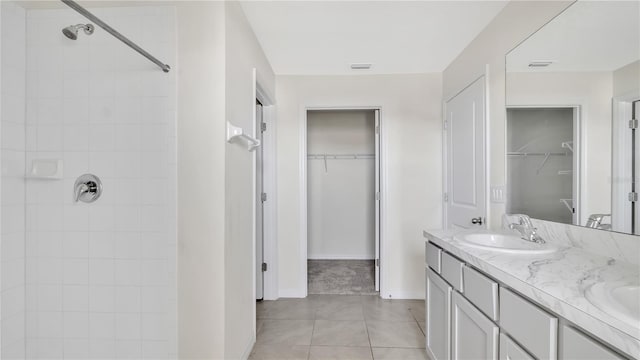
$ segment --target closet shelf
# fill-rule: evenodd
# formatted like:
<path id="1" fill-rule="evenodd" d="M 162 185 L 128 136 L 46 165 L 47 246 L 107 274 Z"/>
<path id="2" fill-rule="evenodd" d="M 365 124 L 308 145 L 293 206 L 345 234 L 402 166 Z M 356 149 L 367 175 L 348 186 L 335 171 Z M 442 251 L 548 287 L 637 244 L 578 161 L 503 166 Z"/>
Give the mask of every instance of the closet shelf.
<path id="1" fill-rule="evenodd" d="M 572 152 L 574 151 L 573 148 L 573 141 L 566 141 L 561 143 L 561 147 L 564 148 L 568 149 Z"/>
<path id="2" fill-rule="evenodd" d="M 328 159 L 335 160 L 344 160 L 367 159 L 375 159 L 375 154 L 307 154 L 307 158 L 311 160 L 324 160 Z"/>
<path id="3" fill-rule="evenodd" d="M 507 152 L 508 157 L 509 156 L 517 156 L 521 157 L 534 156 L 568 156 L 568 153 L 564 152 Z"/>
<path id="4" fill-rule="evenodd" d="M 560 170 L 559 172 L 558 170 L 558 175 L 569 175 L 573 174 L 573 170 Z"/>
<path id="5" fill-rule="evenodd" d="M 573 213 L 573 199 L 560 199 L 561 202 L 567 207 L 569 211 Z"/>
<path id="6" fill-rule="evenodd" d="M 253 151 L 260 146 L 261 142 L 257 139 L 246 134 L 245 134 L 243 129 L 239 127 L 235 126 L 228 121 L 227 122 L 227 142 L 231 143 L 236 139 L 244 140 L 247 144 L 247 151 Z"/>

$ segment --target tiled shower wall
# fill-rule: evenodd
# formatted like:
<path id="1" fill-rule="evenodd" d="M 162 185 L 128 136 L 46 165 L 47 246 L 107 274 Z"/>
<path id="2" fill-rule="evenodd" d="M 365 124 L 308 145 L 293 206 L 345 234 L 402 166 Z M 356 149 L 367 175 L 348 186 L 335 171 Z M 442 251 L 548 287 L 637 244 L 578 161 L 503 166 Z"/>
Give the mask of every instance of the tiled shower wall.
<path id="1" fill-rule="evenodd" d="M 0 251 L 1 273 L 0 299 L 1 305 L 1 351 L 0 355 L 2 359 L 17 359 L 24 358 L 25 350 L 25 192 L 24 167 L 25 149 L 25 73 L 26 69 L 25 26 L 25 10 L 10 2 L 2 1 L 0 5 L 1 19 L 1 55 L 0 78 L 1 82 L 0 99 L 1 166 L 2 170 L 0 198 L 1 208 L 1 247 Z"/>
<path id="2" fill-rule="evenodd" d="M 26 350 L 28 358 L 159 358 L 176 357 L 176 279 L 175 275 L 176 241 L 175 71 L 166 74 L 153 64 L 96 26 L 95 34 L 87 36 L 81 30 L 76 41 L 65 38 L 60 31 L 66 26 L 89 21 L 69 9 L 27 11 L 26 126 L 26 169 L 28 173 L 34 159 L 61 159 L 64 165 L 62 180 L 27 179 L 26 184 Z M 175 12 L 173 7 L 152 7 L 89 9 L 95 14 L 160 59 L 175 67 Z M 102 197 L 93 204 L 73 202 L 73 187 L 76 177 L 91 172 L 102 179 L 104 190 Z"/>

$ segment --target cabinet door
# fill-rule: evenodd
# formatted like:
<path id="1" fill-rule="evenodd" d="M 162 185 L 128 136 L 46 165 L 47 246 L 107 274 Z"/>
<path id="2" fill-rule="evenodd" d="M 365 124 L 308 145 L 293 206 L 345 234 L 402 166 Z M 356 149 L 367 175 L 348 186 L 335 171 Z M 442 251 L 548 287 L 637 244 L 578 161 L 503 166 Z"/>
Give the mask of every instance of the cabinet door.
<path id="1" fill-rule="evenodd" d="M 613 352 L 581 332 L 566 325 L 562 327 L 562 332 L 560 358 L 564 360 L 585 359 L 601 360 L 610 359 L 623 359 L 623 357 L 619 356 Z"/>
<path id="2" fill-rule="evenodd" d="M 535 358 L 530 355 L 510 338 L 504 334 L 500 334 L 500 360 L 535 360 Z"/>
<path id="3" fill-rule="evenodd" d="M 452 359 L 467 359 L 471 360 L 484 359 L 498 359 L 498 346 L 499 328 L 490 320 L 461 295 L 457 292 L 453 292 L 452 301 Z"/>
<path id="4" fill-rule="evenodd" d="M 429 267 L 426 270 L 426 349 L 431 359 L 436 360 L 445 360 L 450 359 L 450 321 L 451 299 L 452 287 L 450 286 L 434 272 Z"/>

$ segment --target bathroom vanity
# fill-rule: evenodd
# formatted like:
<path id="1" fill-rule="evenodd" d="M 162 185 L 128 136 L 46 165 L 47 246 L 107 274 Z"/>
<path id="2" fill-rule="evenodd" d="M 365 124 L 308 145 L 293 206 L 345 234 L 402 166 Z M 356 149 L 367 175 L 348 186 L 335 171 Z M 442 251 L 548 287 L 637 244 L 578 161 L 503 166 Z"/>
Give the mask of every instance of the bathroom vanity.
<path id="1" fill-rule="evenodd" d="M 571 242 L 575 239 L 560 239 L 548 229 L 543 229 L 543 236 L 549 240 L 544 244 L 533 244 L 519 238 L 516 233 L 474 230 L 425 231 L 426 331 L 426 351 L 432 359 L 619 359 L 640 358 L 640 321 L 632 300 L 640 278 L 639 267 L 603 254 L 596 254 Z M 625 285 L 623 299 L 596 295 L 596 290 L 609 284 Z M 631 309 L 624 314 L 615 299 L 626 302 Z"/>

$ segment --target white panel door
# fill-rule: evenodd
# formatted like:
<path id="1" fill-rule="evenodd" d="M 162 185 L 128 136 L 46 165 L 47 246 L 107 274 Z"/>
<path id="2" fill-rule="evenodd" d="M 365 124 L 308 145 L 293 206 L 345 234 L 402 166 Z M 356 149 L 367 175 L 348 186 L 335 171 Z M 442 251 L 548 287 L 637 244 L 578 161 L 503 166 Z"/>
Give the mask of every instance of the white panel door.
<path id="1" fill-rule="evenodd" d="M 426 350 L 432 360 L 446 360 L 450 359 L 450 351 L 451 347 L 450 336 L 450 316 L 452 287 L 447 284 L 444 280 L 429 268 L 426 269 Z"/>
<path id="2" fill-rule="evenodd" d="M 454 290 L 452 298 L 451 325 L 452 359 L 457 360 L 462 359 L 475 360 L 479 359 L 494 360 L 498 359 L 499 328 L 460 294 Z"/>
<path id="3" fill-rule="evenodd" d="M 447 149 L 446 168 L 447 183 L 446 206 L 447 228 L 458 227 L 485 226 L 486 220 L 486 197 L 485 110 L 485 77 L 483 76 L 446 103 L 446 112 L 445 125 Z"/>
<path id="4" fill-rule="evenodd" d="M 380 292 L 380 218 L 380 205 L 381 197 L 380 174 L 380 115 L 379 110 L 375 110 L 375 188 L 375 253 L 375 290 Z"/>
<path id="5" fill-rule="evenodd" d="M 256 299 L 261 300 L 264 296 L 264 279 L 263 264 L 264 260 L 263 249 L 264 228 L 263 223 L 263 200 L 262 196 L 263 192 L 263 143 L 262 146 L 257 147 L 255 151 L 256 161 L 256 220 L 255 228 L 256 234 L 255 238 L 256 260 Z M 263 109 L 261 104 L 257 101 L 256 106 L 256 137 L 262 144 L 263 138 L 262 133 Z"/>

